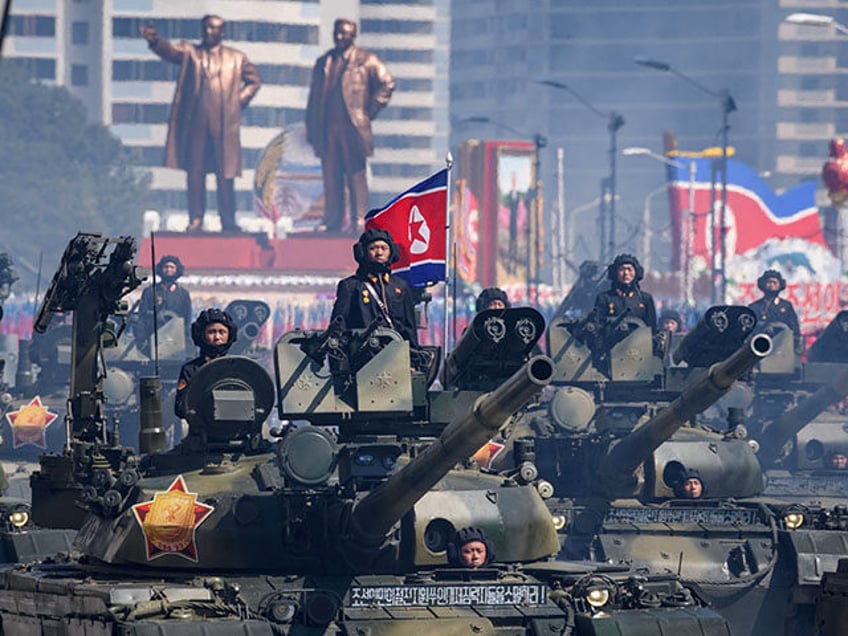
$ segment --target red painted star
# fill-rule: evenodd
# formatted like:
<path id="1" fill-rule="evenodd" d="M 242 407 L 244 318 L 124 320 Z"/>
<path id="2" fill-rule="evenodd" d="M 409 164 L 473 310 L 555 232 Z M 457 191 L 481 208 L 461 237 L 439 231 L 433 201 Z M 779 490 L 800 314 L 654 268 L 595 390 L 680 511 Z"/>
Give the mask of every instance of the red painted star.
<path id="1" fill-rule="evenodd" d="M 180 474 L 166 491 L 154 492 L 154 500 L 132 506 L 133 513 L 141 528 L 145 540 L 147 559 L 149 561 L 168 554 L 179 556 L 196 563 L 198 558 L 195 536 L 197 527 L 214 511 L 214 507 L 197 502 L 197 493 L 188 492 L 184 477 Z"/>
<path id="2" fill-rule="evenodd" d="M 491 468 L 496 457 L 505 449 L 505 445 L 494 441 L 489 441 L 474 454 L 472 458 L 481 468 Z"/>
<path id="3" fill-rule="evenodd" d="M 13 432 L 13 448 L 16 449 L 27 444 L 31 444 L 42 449 L 46 449 L 46 429 L 57 417 L 56 413 L 51 413 L 48 408 L 41 403 L 40 396 L 36 396 L 30 403 L 13 412 L 7 413 L 6 417 Z"/>

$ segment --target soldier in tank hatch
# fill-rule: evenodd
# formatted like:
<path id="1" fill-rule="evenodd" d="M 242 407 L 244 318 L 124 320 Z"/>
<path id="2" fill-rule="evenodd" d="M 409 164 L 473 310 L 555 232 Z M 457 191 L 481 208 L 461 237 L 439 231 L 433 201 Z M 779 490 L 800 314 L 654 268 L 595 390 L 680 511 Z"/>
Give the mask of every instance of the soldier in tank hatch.
<path id="1" fill-rule="evenodd" d="M 596 295 L 594 311 L 598 321 L 608 321 L 619 317 L 626 313 L 630 317 L 639 318 L 655 332 L 657 326 L 656 311 L 653 297 L 648 293 L 641 290 L 639 284 L 644 275 L 644 270 L 636 257 L 629 254 L 619 254 L 607 269 L 607 277 L 611 284 L 609 289 Z"/>
<path id="2" fill-rule="evenodd" d="M 184 364 L 180 371 L 175 400 L 175 414 L 179 417 L 184 419 L 188 416 L 185 407 L 185 400 L 189 384 L 193 376 L 202 365 L 213 359 L 226 355 L 238 336 L 238 328 L 229 313 L 217 308 L 211 308 L 201 312 L 191 327 L 192 340 L 200 348 L 200 355 Z"/>
<path id="3" fill-rule="evenodd" d="M 485 533 L 481 528 L 467 527 L 458 531 L 447 549 L 449 563 L 456 567 L 464 567 L 470 569 L 477 569 L 490 564 L 494 558 L 494 551 L 490 541 L 486 537 Z"/>
<path id="4" fill-rule="evenodd" d="M 475 311 L 478 313 L 485 310 L 492 309 L 507 309 L 512 306 L 505 291 L 496 287 L 491 287 L 482 290 L 476 299 L 475 306 Z"/>
<path id="5" fill-rule="evenodd" d="M 748 306 L 757 314 L 758 326 L 765 326 L 771 323 L 780 322 L 785 324 L 793 333 L 796 345 L 800 344 L 801 336 L 797 315 L 793 306 L 790 302 L 778 296 L 786 287 L 786 281 L 778 270 L 768 269 L 757 280 L 757 287 L 763 292 L 763 296 Z"/>
<path id="6" fill-rule="evenodd" d="M 663 330 L 670 331 L 672 334 L 681 332 L 683 324 L 681 316 L 676 310 L 670 309 L 666 309 L 661 312 L 659 319 L 658 329 Z"/>
<path id="7" fill-rule="evenodd" d="M 351 329 L 365 328 L 378 318 L 382 318 L 387 326 L 396 331 L 414 347 L 419 347 L 412 292 L 405 280 L 391 274 L 391 266 L 400 256 L 398 247 L 387 230 L 373 228 L 363 232 L 353 247 L 354 257 L 358 266 L 355 274 L 339 282 L 331 317 L 331 322 L 339 316 L 343 317 L 346 328 Z"/>
<path id="8" fill-rule="evenodd" d="M 146 287 L 143 291 L 138 305 L 138 321 L 133 331 L 139 348 L 146 352 L 150 345 L 150 338 L 154 330 L 154 319 L 153 312 L 155 303 L 158 323 L 161 326 L 166 311 L 184 320 L 185 336 L 187 346 L 190 338 L 190 327 L 192 319 L 192 308 L 190 292 L 177 282 L 184 273 L 184 267 L 179 258 L 172 255 L 166 255 L 161 258 L 155 268 L 158 280 L 155 285 Z"/>

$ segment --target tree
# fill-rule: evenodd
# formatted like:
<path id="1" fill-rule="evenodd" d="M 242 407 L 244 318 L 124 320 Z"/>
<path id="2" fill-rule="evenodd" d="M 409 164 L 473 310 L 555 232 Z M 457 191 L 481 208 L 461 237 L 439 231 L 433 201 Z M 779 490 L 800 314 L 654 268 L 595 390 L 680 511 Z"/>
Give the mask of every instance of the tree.
<path id="1" fill-rule="evenodd" d="M 44 254 L 44 275 L 49 278 L 68 241 L 79 231 L 98 232 L 109 235 L 140 235 L 142 214 L 149 197 L 149 175 L 133 167 L 130 151 L 104 126 L 87 122 L 84 105 L 64 88 L 44 85 L 33 81 L 12 62 L 5 60 L 0 64 L 0 144 L 4 157 L 0 165 L 0 217 L 3 221 L 0 250 L 10 253 L 21 276 L 21 287 L 33 287 L 40 252 Z"/>

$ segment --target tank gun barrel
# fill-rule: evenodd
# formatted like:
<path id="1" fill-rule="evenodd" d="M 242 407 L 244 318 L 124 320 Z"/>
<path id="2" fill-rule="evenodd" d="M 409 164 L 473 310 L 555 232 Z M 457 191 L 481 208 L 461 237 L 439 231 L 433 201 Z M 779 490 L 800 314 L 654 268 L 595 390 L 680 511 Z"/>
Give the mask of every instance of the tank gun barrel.
<path id="1" fill-rule="evenodd" d="M 760 446 L 759 458 L 762 463 L 767 464 L 771 463 L 779 457 L 783 448 L 787 441 L 822 412 L 830 405 L 848 395 L 848 368 L 832 378 L 830 382 L 821 386 L 816 392 L 803 400 L 776 420 L 766 428 L 766 434 L 759 440 Z"/>
<path id="2" fill-rule="evenodd" d="M 352 515 L 351 537 L 360 543 L 373 544 L 382 541 L 389 530 L 405 513 L 459 462 L 468 458 L 492 437 L 531 396 L 549 383 L 553 376 L 553 362 L 546 356 L 535 356 L 498 388 L 479 397 L 470 411 L 455 418 L 435 441 L 408 464 L 355 505 Z"/>
<path id="3" fill-rule="evenodd" d="M 679 396 L 668 406 L 659 411 L 653 418 L 632 432 L 611 448 L 602 469 L 606 481 L 624 475 L 629 476 L 655 450 L 691 418 L 707 408 L 721 397 L 741 375 L 748 371 L 761 359 L 768 355 L 772 348 L 771 338 L 764 334 L 756 334 L 728 358 L 711 366 L 705 374 L 685 388 Z"/>

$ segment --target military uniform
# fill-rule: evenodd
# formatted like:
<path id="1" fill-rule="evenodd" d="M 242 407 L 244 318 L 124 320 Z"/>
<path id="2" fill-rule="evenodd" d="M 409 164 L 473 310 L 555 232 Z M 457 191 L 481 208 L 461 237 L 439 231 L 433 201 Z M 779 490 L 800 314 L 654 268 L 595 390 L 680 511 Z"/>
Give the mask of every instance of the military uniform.
<path id="1" fill-rule="evenodd" d="M 614 287 L 598 294 L 595 301 L 595 314 L 599 320 L 614 320 L 628 311 L 628 317 L 639 318 L 655 332 L 657 321 L 654 300 L 650 294 L 637 288 L 626 291 Z"/>
<path id="2" fill-rule="evenodd" d="M 331 321 L 338 316 L 344 317 L 346 329 L 365 328 L 379 316 L 385 317 L 384 310 L 388 315 L 392 328 L 396 331 L 414 347 L 418 346 L 414 307 L 411 290 L 404 280 L 388 273 L 366 273 L 360 269 L 357 273 L 340 281 L 337 287 L 335 303 L 332 312 Z"/>
<path id="3" fill-rule="evenodd" d="M 203 354 L 185 363 L 181 368 L 178 381 L 175 399 L 174 408 L 175 414 L 179 417 L 185 419 L 187 418 L 185 399 L 189 383 L 196 372 L 201 366 L 207 362 L 207 358 Z"/>
<path id="4" fill-rule="evenodd" d="M 800 329 L 797 315 L 792 304 L 788 301 L 777 296 L 770 298 L 765 296 L 750 304 L 749 306 L 756 314 L 759 325 L 763 326 L 773 322 L 781 322 L 787 325 L 792 331 L 796 339 L 800 338 Z"/>
<path id="5" fill-rule="evenodd" d="M 134 332 L 136 339 L 146 347 L 148 340 L 153 333 L 154 327 L 153 318 L 154 296 L 156 305 L 157 316 L 161 326 L 163 312 L 170 312 L 183 319 L 186 342 L 190 337 L 189 331 L 192 318 L 192 304 L 189 292 L 177 283 L 158 283 L 153 287 L 147 287 L 143 290 L 139 304 L 139 326 Z"/>

